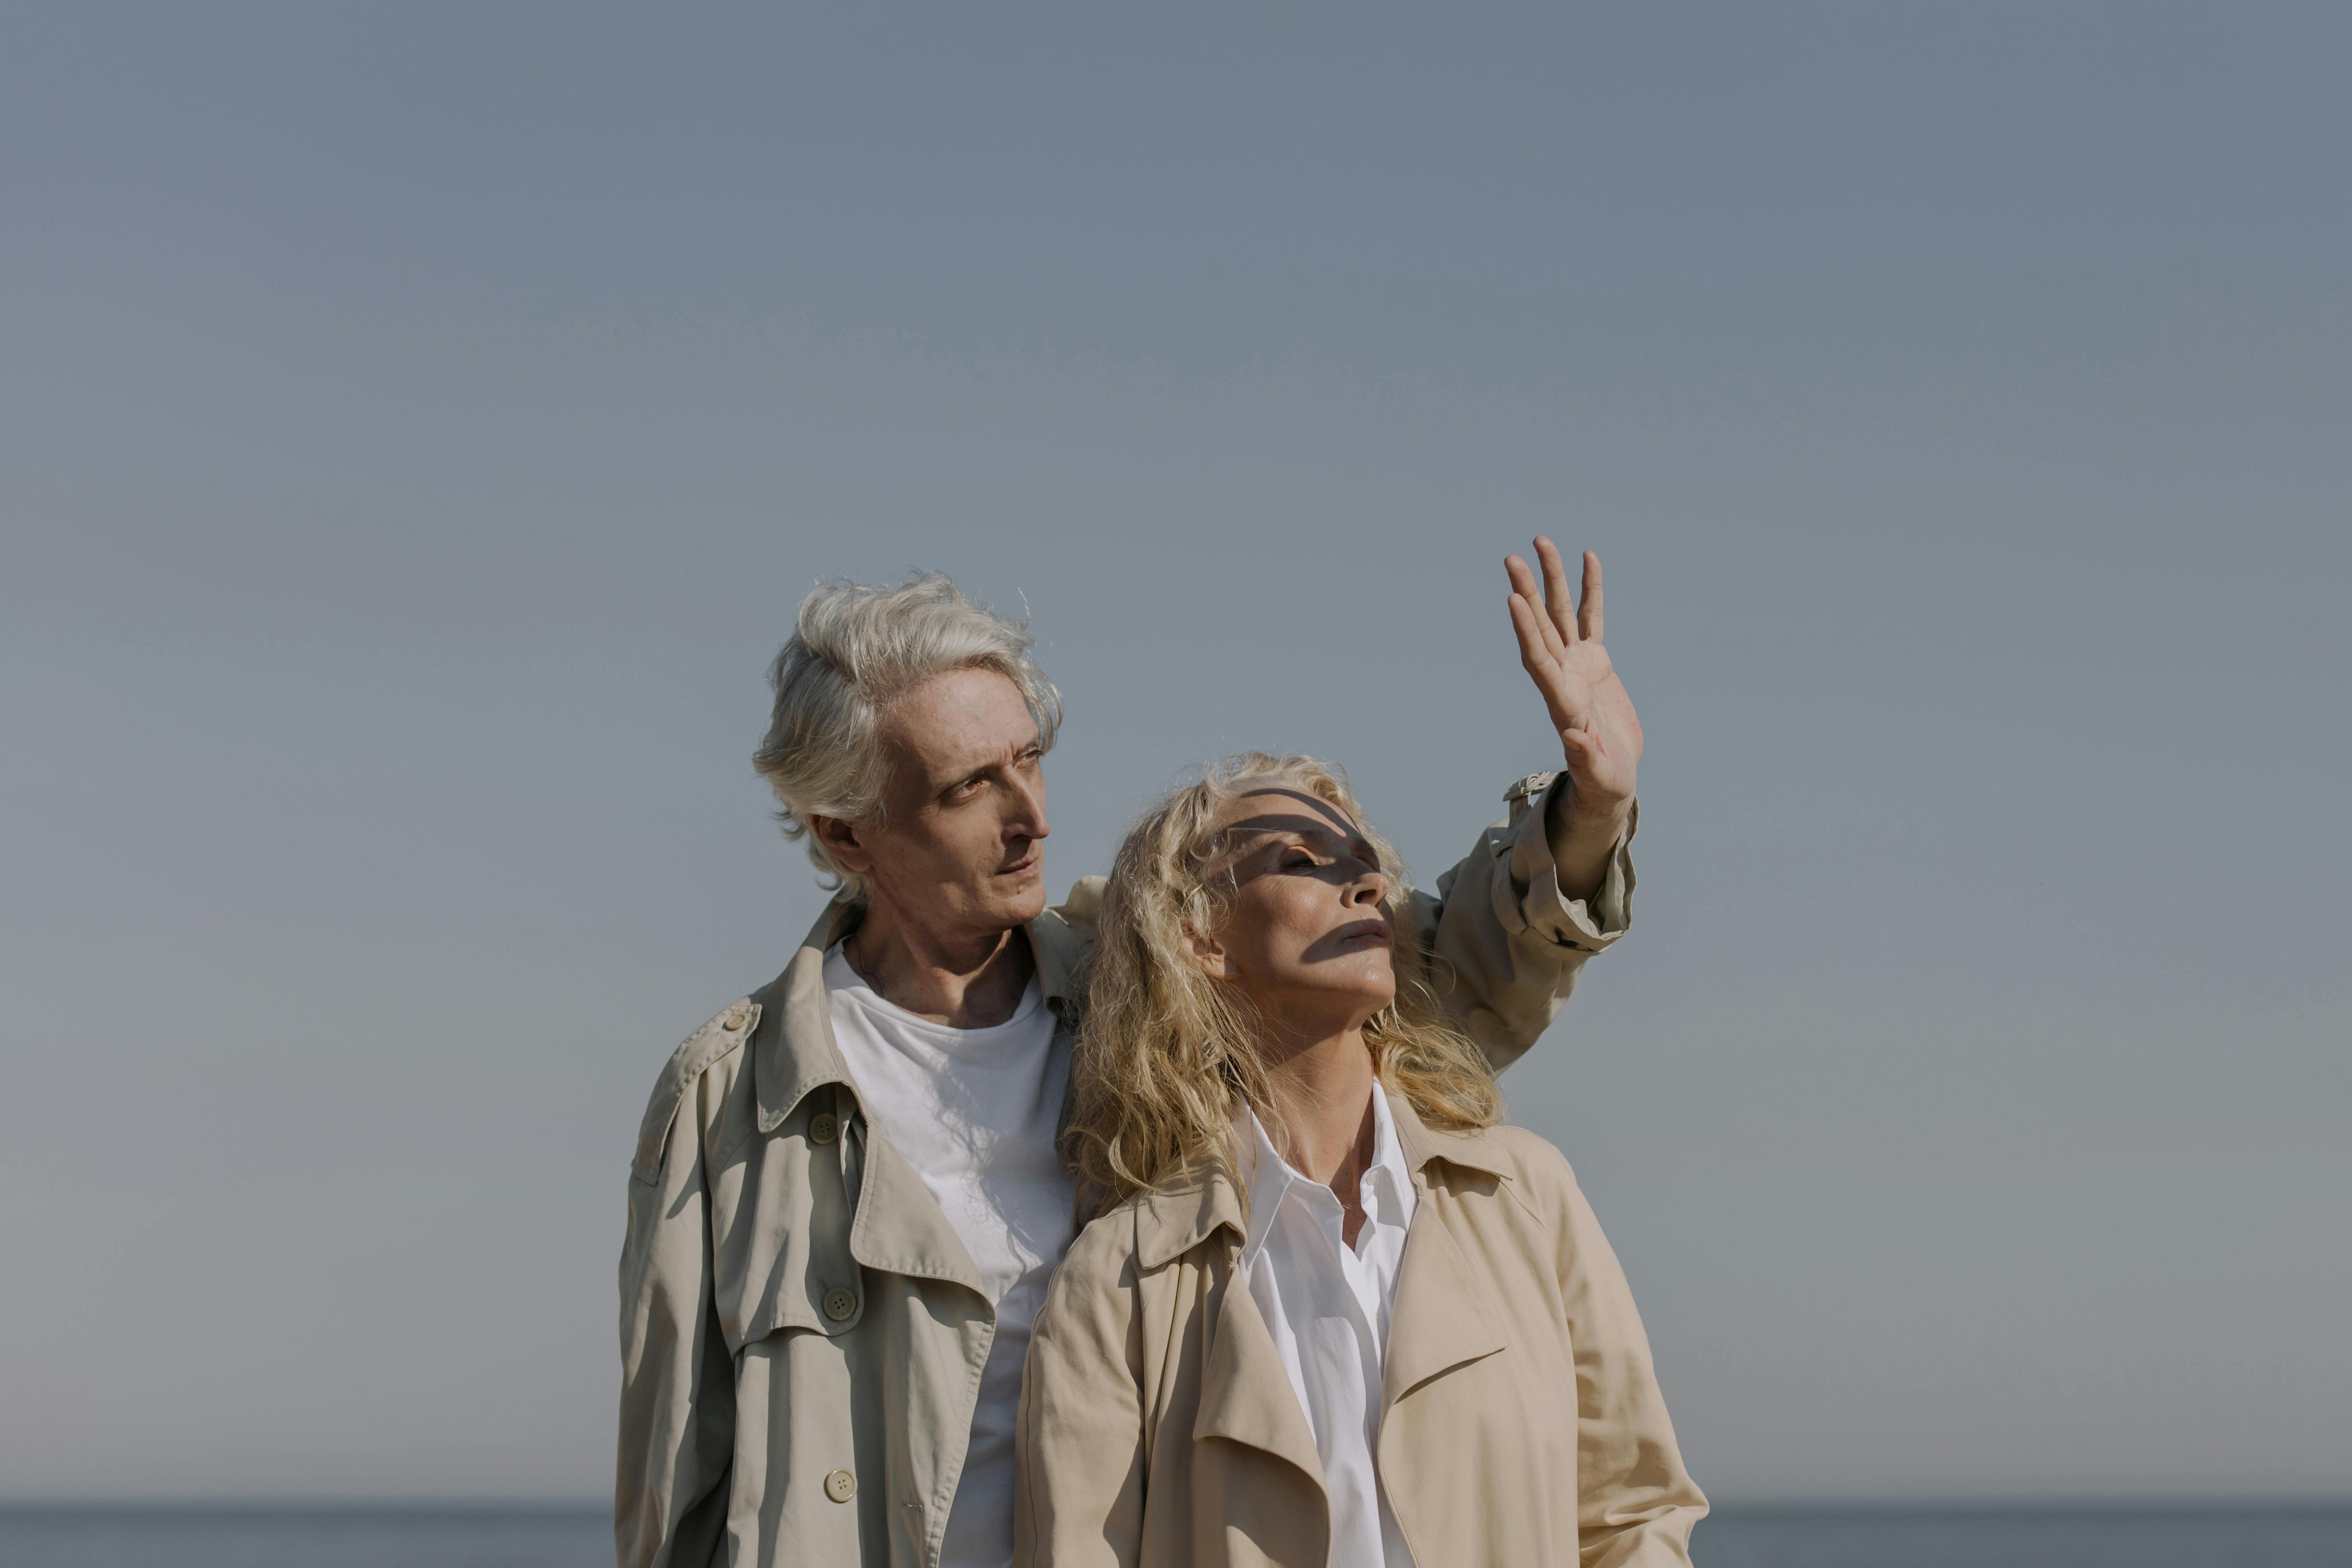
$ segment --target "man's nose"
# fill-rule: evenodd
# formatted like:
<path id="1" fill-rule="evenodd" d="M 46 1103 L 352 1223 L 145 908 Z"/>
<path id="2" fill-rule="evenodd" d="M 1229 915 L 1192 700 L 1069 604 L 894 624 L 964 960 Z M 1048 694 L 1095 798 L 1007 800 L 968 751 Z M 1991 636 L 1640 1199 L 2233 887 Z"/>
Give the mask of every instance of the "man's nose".
<path id="1" fill-rule="evenodd" d="M 1045 784 L 1041 770 L 1034 780 L 1022 781 L 1018 786 L 1017 804 L 1005 826 L 1009 835 L 1041 840 L 1049 836 L 1050 826 L 1046 814 Z"/>

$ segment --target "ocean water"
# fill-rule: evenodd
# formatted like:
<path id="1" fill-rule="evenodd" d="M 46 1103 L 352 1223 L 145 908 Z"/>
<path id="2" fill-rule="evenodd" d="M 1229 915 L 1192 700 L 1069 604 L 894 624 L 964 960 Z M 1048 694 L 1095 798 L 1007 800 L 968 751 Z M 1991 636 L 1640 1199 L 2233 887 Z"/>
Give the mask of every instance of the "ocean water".
<path id="1" fill-rule="evenodd" d="M 1697 1568 L 2352 1568 L 2352 1508 L 1726 1508 L 1703 1522 L 1694 1544 Z M 613 1561 L 609 1515 L 603 1506 L 516 1508 L 70 1507 L 0 1505 L 0 1568 L 602 1568 Z"/>
<path id="2" fill-rule="evenodd" d="M 1697 1527 L 1693 1553 L 1696 1568 L 2352 1568 L 2352 1508 L 2268 1507 L 2229 1508 L 2029 1507 L 2025 1508 L 1719 1508 Z"/>
<path id="3" fill-rule="evenodd" d="M 0 1506 L 0 1568 L 609 1568 L 614 1560 L 610 1508 L 596 1505 L 564 1507 L 166 1507 Z"/>

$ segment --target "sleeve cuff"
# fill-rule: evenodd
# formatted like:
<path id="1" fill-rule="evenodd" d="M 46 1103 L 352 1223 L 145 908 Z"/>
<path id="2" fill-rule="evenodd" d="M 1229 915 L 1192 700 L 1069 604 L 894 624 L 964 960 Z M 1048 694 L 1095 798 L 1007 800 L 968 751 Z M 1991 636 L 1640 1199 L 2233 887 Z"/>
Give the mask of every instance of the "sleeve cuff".
<path id="1" fill-rule="evenodd" d="M 1601 886 L 1589 899 L 1569 899 L 1562 890 L 1544 826 L 1552 795 L 1568 784 L 1565 773 L 1537 773 L 1517 781 L 1505 795 L 1512 809 L 1504 832 L 1508 875 L 1496 886 L 1497 910 L 1507 929 L 1529 930 L 1554 942 L 1590 952 L 1603 951 L 1629 928 L 1635 879 L 1629 846 L 1638 827 L 1639 803 L 1635 801 L 1624 830 L 1612 847 Z M 1513 907 L 1504 910 L 1506 898 Z"/>

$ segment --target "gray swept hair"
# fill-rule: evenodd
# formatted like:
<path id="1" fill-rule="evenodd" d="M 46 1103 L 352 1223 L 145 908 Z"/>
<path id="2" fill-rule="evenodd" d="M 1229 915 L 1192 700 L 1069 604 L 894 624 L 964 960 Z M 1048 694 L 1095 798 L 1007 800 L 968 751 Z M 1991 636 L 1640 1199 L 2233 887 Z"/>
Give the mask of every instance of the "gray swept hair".
<path id="1" fill-rule="evenodd" d="M 779 801 L 777 817 L 788 839 L 803 839 L 825 884 L 864 896 L 863 879 L 835 861 L 809 827 L 814 816 L 856 822 L 881 821 L 887 765 L 880 737 L 882 713 L 896 696 L 934 675 L 971 667 L 993 670 L 1013 683 L 1036 722 L 1040 748 L 1051 750 L 1061 718 L 1060 694 L 1029 655 L 1034 641 L 1024 626 L 969 598 L 944 574 L 919 571 L 895 589 L 845 582 L 821 584 L 801 601 L 793 634 L 775 658 L 768 678 L 775 694 L 770 728 L 751 760 Z"/>

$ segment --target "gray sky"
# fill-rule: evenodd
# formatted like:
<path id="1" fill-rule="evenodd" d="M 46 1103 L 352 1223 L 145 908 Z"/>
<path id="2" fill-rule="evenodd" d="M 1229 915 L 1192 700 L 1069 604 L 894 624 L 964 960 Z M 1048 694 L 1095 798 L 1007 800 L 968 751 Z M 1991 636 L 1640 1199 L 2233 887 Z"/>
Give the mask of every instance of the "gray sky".
<path id="1" fill-rule="evenodd" d="M 1503 617 L 1499 557 L 1541 529 L 1609 563 L 1612 646 L 1647 725 L 1637 926 L 1507 1085 L 1517 1116 L 1567 1147 L 1629 1268 L 1694 1470 L 1718 1497 L 2347 1493 L 2352 1473 L 2346 820 L 2352 208 L 2339 198 L 2352 24 L 2339 8 L 1654 6 L 1602 11 L 865 8 L 853 17 L 556 7 L 9 7 L 0 29 L 0 1495 L 599 1494 L 608 1480 L 625 1161 L 651 1079 L 677 1038 L 780 967 L 821 900 L 749 769 L 772 652 L 811 580 L 936 567 L 1033 621 L 1071 717 L 1051 766 L 1054 880 L 1102 868 L 1122 823 L 1193 760 L 1249 744 L 1335 756 L 1426 877 L 1464 851 L 1513 776 L 1557 761 Z"/>

